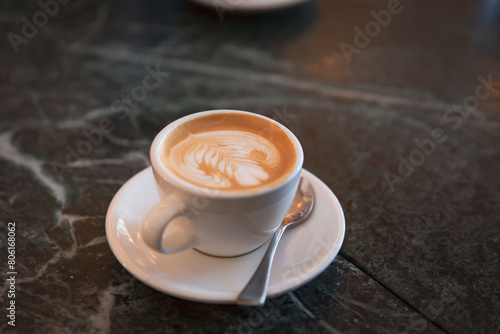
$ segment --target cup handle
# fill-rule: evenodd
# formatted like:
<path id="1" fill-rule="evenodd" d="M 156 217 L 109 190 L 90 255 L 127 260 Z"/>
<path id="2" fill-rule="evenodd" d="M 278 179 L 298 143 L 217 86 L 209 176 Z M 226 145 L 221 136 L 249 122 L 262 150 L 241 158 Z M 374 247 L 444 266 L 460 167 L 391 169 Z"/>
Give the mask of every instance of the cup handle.
<path id="1" fill-rule="evenodd" d="M 142 225 L 142 238 L 146 245 L 158 252 L 166 254 L 174 254 L 194 247 L 198 242 L 194 235 L 180 224 L 175 224 L 169 229 L 168 233 L 164 233 L 167 226 L 172 222 L 174 218 L 182 216 L 182 212 L 186 209 L 186 205 L 173 196 L 169 196 L 162 201 L 156 204 L 148 213 Z M 184 218 L 188 222 L 188 218 Z"/>

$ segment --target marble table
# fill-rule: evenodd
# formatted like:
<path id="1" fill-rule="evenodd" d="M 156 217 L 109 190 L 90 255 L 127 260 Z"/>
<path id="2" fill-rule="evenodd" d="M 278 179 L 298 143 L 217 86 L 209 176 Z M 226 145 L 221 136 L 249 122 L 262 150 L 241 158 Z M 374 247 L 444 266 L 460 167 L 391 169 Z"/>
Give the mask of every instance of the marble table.
<path id="1" fill-rule="evenodd" d="M 227 10 L 215 4 L 206 8 L 184 1 L 128 1 L 13 0 L 0 3 L 0 23 L 3 41 L 0 47 L 0 223 L 2 252 L 1 333 L 500 333 L 499 251 L 500 223 L 500 1 L 317 0 L 269 13 L 240 13 L 237 0 Z M 246 110 L 276 118 L 295 133 L 305 149 L 305 168 L 320 178 L 338 197 L 346 217 L 346 236 L 339 254 L 323 273 L 304 286 L 269 300 L 262 309 L 191 302 L 161 293 L 140 282 L 121 265 L 111 251 L 105 235 L 105 216 L 112 197 L 125 182 L 149 165 L 148 149 L 156 133 L 171 121 L 193 112 L 221 108 Z M 89 138 L 98 128 L 104 135 L 88 145 Z"/>

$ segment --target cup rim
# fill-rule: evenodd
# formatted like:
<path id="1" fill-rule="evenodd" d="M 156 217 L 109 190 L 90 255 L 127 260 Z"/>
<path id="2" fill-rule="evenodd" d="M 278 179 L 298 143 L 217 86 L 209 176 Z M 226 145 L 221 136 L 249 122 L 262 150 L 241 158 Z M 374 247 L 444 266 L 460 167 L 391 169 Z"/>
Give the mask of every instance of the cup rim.
<path id="1" fill-rule="evenodd" d="M 280 123 L 268 117 L 251 112 L 229 109 L 216 109 L 193 113 L 180 118 L 170 123 L 159 132 L 154 139 L 150 149 L 150 157 L 153 170 L 163 179 L 168 183 L 181 190 L 186 192 L 204 196 L 210 198 L 232 198 L 237 199 L 263 195 L 269 193 L 287 185 L 299 174 L 302 168 L 304 157 L 302 146 L 296 136 L 290 130 Z M 296 159 L 295 164 L 292 170 L 286 178 L 277 184 L 265 188 L 241 192 L 227 191 L 204 187 L 192 184 L 182 179 L 167 169 L 161 161 L 161 145 L 168 134 L 179 125 L 198 118 L 214 114 L 224 114 L 222 113 L 247 114 L 264 119 L 278 126 L 288 137 L 291 141 L 295 149 Z"/>

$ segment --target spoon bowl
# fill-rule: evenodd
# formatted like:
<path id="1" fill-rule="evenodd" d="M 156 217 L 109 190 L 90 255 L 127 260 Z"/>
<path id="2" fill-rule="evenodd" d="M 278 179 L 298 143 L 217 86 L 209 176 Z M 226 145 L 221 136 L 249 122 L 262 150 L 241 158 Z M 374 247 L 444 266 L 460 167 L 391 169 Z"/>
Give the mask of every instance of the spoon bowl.
<path id="1" fill-rule="evenodd" d="M 314 191 L 311 185 L 305 178 L 301 177 L 298 188 L 291 206 L 289 210 L 278 229 L 276 230 L 265 254 L 254 274 L 237 298 L 236 303 L 243 306 L 259 306 L 264 304 L 267 294 L 270 272 L 274 256 L 279 242 L 285 230 L 289 227 L 295 226 L 307 220 L 312 211 L 314 204 Z"/>

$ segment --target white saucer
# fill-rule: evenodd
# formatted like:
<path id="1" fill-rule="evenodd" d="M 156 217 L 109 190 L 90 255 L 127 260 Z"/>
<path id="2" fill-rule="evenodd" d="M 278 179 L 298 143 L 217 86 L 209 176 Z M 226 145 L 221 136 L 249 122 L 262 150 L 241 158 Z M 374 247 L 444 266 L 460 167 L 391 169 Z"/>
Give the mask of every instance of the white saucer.
<path id="1" fill-rule="evenodd" d="M 159 200 L 155 187 L 151 166 L 137 174 L 124 184 L 114 197 L 107 212 L 106 223 L 106 234 L 110 247 L 121 264 L 136 278 L 155 289 L 173 296 L 193 301 L 213 303 L 234 303 L 238 294 L 246 284 L 260 262 L 269 242 L 250 254 L 232 258 L 218 258 L 202 254 L 194 250 L 190 250 L 174 255 L 163 255 L 150 250 L 138 237 L 141 224 L 146 214 Z M 289 230 L 284 234 L 275 255 L 269 285 L 268 296 L 273 297 L 300 287 L 314 278 L 329 266 L 341 248 L 345 231 L 345 219 L 340 203 L 330 189 L 320 179 L 304 169 L 302 175 L 310 181 L 314 189 L 316 197 L 315 207 L 308 221 Z"/>
<path id="2" fill-rule="evenodd" d="M 210 7 L 217 9 L 224 9 L 228 11 L 242 12 L 247 11 L 249 12 L 254 11 L 267 11 L 285 8 L 309 1 L 310 0 L 191 0 L 194 2 L 205 6 Z"/>

